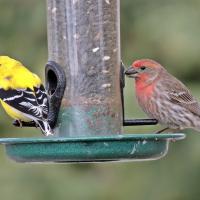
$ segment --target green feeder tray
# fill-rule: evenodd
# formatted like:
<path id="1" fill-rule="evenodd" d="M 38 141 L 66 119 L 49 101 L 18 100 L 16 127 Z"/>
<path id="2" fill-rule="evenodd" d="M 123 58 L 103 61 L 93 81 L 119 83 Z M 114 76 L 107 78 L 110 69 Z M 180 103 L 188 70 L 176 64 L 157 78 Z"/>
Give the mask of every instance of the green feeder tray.
<path id="1" fill-rule="evenodd" d="M 183 139 L 186 135 L 179 133 L 177 134 L 127 134 L 114 136 L 98 137 L 64 138 L 63 137 L 57 138 L 4 138 L 0 139 L 0 144 L 5 144 L 6 152 L 9 157 L 17 162 L 76 162 L 100 162 L 104 161 L 137 160 L 155 160 L 161 158 L 166 155 L 168 149 L 169 141 L 173 141 Z"/>

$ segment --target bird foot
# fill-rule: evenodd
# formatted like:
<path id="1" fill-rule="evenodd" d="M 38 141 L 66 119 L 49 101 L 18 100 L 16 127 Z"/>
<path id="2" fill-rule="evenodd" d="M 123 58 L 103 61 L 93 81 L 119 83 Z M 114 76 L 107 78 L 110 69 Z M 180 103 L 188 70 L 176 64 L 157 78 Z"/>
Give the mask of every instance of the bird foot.
<path id="1" fill-rule="evenodd" d="M 159 134 L 167 130 L 169 130 L 168 126 L 167 128 L 162 129 L 156 132 L 155 133 L 155 134 Z"/>
<path id="2" fill-rule="evenodd" d="M 25 127 L 36 127 L 37 128 L 38 127 L 34 121 L 26 122 L 19 120 L 14 120 L 13 123 L 13 125 L 17 127 L 22 127 L 20 128 Z"/>
<path id="3" fill-rule="evenodd" d="M 50 132 L 45 133 L 45 136 L 53 136 L 54 134 L 53 133 L 49 131 Z"/>
<path id="4" fill-rule="evenodd" d="M 13 123 L 13 125 L 18 127 L 22 128 L 22 122 L 19 120 L 14 120 Z"/>

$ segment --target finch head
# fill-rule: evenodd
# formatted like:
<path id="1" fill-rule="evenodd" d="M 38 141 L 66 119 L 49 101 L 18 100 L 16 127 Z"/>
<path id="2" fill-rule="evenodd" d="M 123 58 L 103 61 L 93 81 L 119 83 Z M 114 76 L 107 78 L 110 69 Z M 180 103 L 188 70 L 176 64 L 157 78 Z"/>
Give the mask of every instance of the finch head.
<path id="1" fill-rule="evenodd" d="M 160 72 L 165 69 L 157 62 L 153 60 L 149 59 L 140 59 L 142 60 L 137 60 L 133 62 L 133 63 L 125 72 L 126 75 L 131 78 L 135 78 L 137 82 L 138 81 L 142 81 L 144 82 L 148 80 L 154 80 L 160 73 Z"/>

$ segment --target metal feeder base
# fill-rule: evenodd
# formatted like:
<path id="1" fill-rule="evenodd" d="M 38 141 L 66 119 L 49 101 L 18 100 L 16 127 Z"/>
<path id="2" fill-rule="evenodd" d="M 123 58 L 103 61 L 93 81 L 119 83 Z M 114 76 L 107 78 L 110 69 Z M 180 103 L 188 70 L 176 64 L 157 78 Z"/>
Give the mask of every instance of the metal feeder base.
<path id="1" fill-rule="evenodd" d="M 179 133 L 177 134 L 126 134 L 122 135 L 101 137 L 73 138 L 8 138 L 4 138 L 0 139 L 0 144 L 5 144 L 6 152 L 9 157 L 17 162 L 55 162 L 59 163 L 72 162 L 97 162 L 108 161 L 139 160 L 153 160 L 161 158 L 167 154 L 168 150 L 169 140 L 179 140 L 184 138 L 186 135 Z"/>

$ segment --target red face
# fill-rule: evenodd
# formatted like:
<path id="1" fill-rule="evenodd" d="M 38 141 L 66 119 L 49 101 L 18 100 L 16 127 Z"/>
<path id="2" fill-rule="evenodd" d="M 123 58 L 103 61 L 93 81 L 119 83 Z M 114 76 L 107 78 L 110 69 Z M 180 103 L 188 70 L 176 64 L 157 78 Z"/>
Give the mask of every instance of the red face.
<path id="1" fill-rule="evenodd" d="M 135 78 L 140 78 L 144 80 L 145 79 L 150 78 L 156 75 L 159 70 L 160 68 L 161 70 L 161 65 L 158 63 L 152 60 L 148 59 L 143 59 L 141 60 L 136 60 L 125 72 L 125 73 L 128 77 Z"/>

